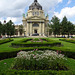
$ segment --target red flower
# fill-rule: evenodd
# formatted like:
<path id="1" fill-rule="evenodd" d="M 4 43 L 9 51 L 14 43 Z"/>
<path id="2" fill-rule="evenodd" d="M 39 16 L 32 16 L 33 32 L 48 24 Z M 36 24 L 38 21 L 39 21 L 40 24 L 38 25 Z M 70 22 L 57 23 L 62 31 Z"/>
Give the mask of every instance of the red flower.
<path id="1" fill-rule="evenodd" d="M 8 63 L 3 63 L 6 64 Z"/>
<path id="2" fill-rule="evenodd" d="M 37 48 L 36 51 L 38 50 Z"/>
<path id="3" fill-rule="evenodd" d="M 60 52 L 61 54 L 61 51 Z"/>
<path id="4" fill-rule="evenodd" d="M 58 49 L 57 52 L 58 53 L 59 53 Z"/>

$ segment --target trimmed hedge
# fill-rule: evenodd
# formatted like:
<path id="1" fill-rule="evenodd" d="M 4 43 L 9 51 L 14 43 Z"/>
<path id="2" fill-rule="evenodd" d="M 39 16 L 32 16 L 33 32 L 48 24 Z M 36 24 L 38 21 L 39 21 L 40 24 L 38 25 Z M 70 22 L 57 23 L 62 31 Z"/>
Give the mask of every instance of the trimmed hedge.
<path id="1" fill-rule="evenodd" d="M 22 50 L 25 51 L 31 51 L 38 48 L 38 50 L 52 50 L 57 51 L 57 50 L 61 51 L 61 53 L 68 57 L 73 58 L 75 59 L 75 52 L 73 52 L 68 49 L 55 47 L 29 47 L 27 48 L 19 48 L 14 50 L 16 51 L 8 52 L 1 52 L 0 55 L 0 60 L 6 59 L 9 58 L 16 57 L 18 52 Z"/>
<path id="2" fill-rule="evenodd" d="M 7 39 L 0 40 L 0 44 L 2 44 L 7 43 L 12 41 L 14 40 L 9 38 Z"/>
<path id="3" fill-rule="evenodd" d="M 57 71 L 49 70 L 45 70 L 35 71 L 37 70 L 33 71 L 27 70 L 26 71 L 22 70 L 11 70 L 1 73 L 0 74 L 1 75 L 73 75 L 75 74 L 71 71 Z"/>
<path id="4" fill-rule="evenodd" d="M 47 43 L 43 43 L 37 42 L 39 43 L 35 42 L 31 42 L 33 43 L 24 43 L 26 44 L 22 43 L 12 43 L 11 45 L 14 47 L 34 47 L 47 46 L 51 46 L 49 47 L 54 46 L 60 46 L 62 44 L 59 42 L 53 42 Z"/>
<path id="5" fill-rule="evenodd" d="M 59 39 L 59 40 L 68 42 L 73 43 L 75 43 L 75 40 L 69 39 Z"/>
<path id="6" fill-rule="evenodd" d="M 10 44 L 14 47 L 34 47 L 47 46 L 51 46 L 49 47 L 54 46 L 61 46 L 61 42 L 58 42 L 47 38 L 45 39 L 41 39 L 47 42 L 27 42 L 33 39 L 25 39 L 15 42 L 14 42 Z M 39 40 L 37 38 L 33 40 Z"/>

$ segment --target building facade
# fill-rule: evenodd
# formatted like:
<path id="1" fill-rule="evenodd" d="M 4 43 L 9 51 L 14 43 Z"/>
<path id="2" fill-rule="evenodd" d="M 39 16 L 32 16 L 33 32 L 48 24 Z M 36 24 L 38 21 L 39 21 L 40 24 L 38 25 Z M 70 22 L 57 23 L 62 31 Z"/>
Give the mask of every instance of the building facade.
<path id="1" fill-rule="evenodd" d="M 33 0 L 35 1 L 29 6 L 29 9 L 26 16 L 25 15 L 24 13 L 23 16 L 23 21 L 22 19 L 23 24 L 24 34 L 27 36 L 32 36 L 34 34 L 39 34 L 39 36 L 47 36 L 47 30 L 49 19 L 48 18 L 48 14 L 45 18 L 44 10 L 43 10 L 41 5 L 39 4 L 37 0 Z"/>

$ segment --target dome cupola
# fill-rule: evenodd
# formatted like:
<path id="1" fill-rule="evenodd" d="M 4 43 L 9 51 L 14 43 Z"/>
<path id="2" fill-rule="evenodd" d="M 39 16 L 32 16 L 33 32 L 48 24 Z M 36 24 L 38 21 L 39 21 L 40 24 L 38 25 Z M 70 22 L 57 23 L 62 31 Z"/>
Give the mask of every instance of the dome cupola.
<path id="1" fill-rule="evenodd" d="M 42 10 L 42 6 L 39 4 L 37 0 L 33 0 L 35 1 L 29 6 L 29 10 L 34 10 L 35 9 Z"/>

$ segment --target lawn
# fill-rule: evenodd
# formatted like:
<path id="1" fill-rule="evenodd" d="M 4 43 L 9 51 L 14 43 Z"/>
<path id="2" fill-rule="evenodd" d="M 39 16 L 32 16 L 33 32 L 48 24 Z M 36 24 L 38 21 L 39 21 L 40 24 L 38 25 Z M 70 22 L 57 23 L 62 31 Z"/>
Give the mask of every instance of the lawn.
<path id="1" fill-rule="evenodd" d="M 75 52 L 75 44 L 73 43 L 66 42 L 64 41 L 60 41 L 63 45 L 64 46 L 59 48 L 66 48 L 70 50 Z M 51 39 L 59 41 L 59 39 L 62 39 L 60 38 L 51 38 Z"/>
<path id="2" fill-rule="evenodd" d="M 63 41 L 59 41 L 60 38 L 50 38 L 50 39 L 58 41 L 62 43 L 64 45 L 61 47 L 56 47 L 53 49 L 58 48 L 56 49 L 61 50 L 63 48 L 64 48 L 70 51 L 70 50 L 74 52 L 75 52 L 75 44 L 73 43 L 71 43 Z M 10 47 L 12 42 L 13 43 L 15 41 L 18 41 L 23 39 L 25 38 L 12 38 L 15 40 L 13 41 L 8 43 L 7 43 L 0 45 L 0 52 L 7 52 L 12 51 L 16 51 L 16 48 Z M 17 48 L 17 50 L 18 50 L 18 49 Z"/>

